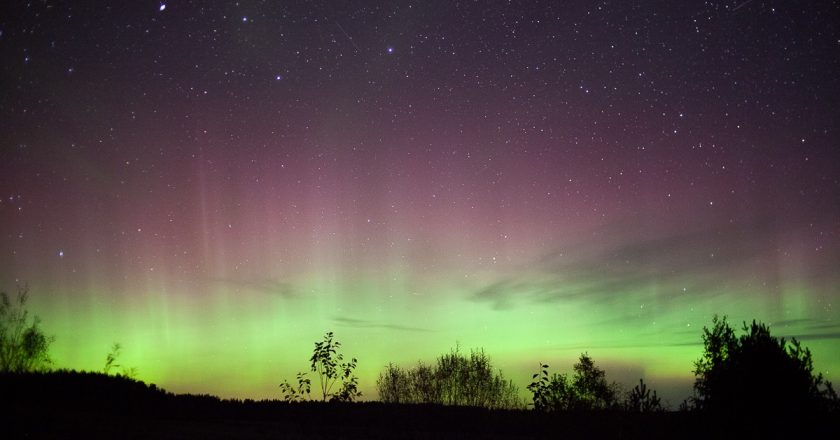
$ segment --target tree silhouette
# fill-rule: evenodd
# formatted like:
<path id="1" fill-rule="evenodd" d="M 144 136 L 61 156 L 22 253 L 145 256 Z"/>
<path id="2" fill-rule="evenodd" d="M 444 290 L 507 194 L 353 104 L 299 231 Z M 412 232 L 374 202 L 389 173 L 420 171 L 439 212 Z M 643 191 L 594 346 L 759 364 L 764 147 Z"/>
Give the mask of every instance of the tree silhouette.
<path id="1" fill-rule="evenodd" d="M 704 327 L 703 334 L 704 351 L 702 357 L 696 361 L 693 405 L 697 409 L 732 415 L 738 415 L 747 413 L 776 414 L 806 413 L 821 409 L 834 394 L 831 384 L 824 381 L 822 374 L 814 374 L 811 352 L 793 337 L 789 343 L 783 338 L 772 337 L 766 325 L 753 321 L 751 325 L 743 324 L 743 334 L 737 338 L 724 317 L 713 316 L 711 329 Z"/>
<path id="2" fill-rule="evenodd" d="M 583 353 L 573 367 L 574 375 L 570 378 L 565 374 L 554 374 L 549 376 L 548 371 L 549 365 L 540 363 L 540 371 L 532 376 L 533 382 L 526 387 L 532 392 L 535 410 L 544 411 L 581 410 L 599 410 L 616 408 L 619 403 L 619 387 L 617 383 L 607 383 L 604 371 L 596 366 L 591 358 L 587 353 Z"/>
<path id="3" fill-rule="evenodd" d="M 653 389 L 653 395 L 641 378 L 638 384 L 629 393 L 625 402 L 625 410 L 632 412 L 655 412 L 662 411 L 661 400 Z"/>
<path id="4" fill-rule="evenodd" d="M 343 362 L 343 354 L 337 352 L 342 344 L 334 339 L 333 332 L 327 332 L 322 341 L 316 342 L 310 361 L 310 370 L 317 374 L 323 401 L 351 402 L 362 395 L 358 388 L 358 379 L 354 373 L 358 360 L 354 358 L 347 362 Z M 288 402 L 304 400 L 304 394 L 309 397 L 311 389 L 311 381 L 306 377 L 306 373 L 298 373 L 297 377 L 298 383 L 297 389 L 286 381 L 279 386 L 284 394 L 284 400 Z M 337 391 L 335 388 L 340 382 L 340 386 Z"/>
<path id="5" fill-rule="evenodd" d="M 568 380 L 567 375 L 554 373 L 550 377 L 548 371 L 549 365 L 540 363 L 540 370 L 532 376 L 533 381 L 526 387 L 532 393 L 534 409 L 538 411 L 557 411 L 569 409 L 571 399 L 573 394 Z"/>
<path id="6" fill-rule="evenodd" d="M 389 403 L 415 403 L 412 398 L 412 384 L 409 375 L 406 371 L 391 363 L 386 366 L 385 371 L 380 373 L 376 383 L 379 397 L 381 401 Z"/>
<path id="7" fill-rule="evenodd" d="M 572 382 L 572 387 L 575 392 L 576 398 L 574 409 L 582 409 L 586 410 L 595 409 L 607 409 L 614 408 L 618 403 L 619 388 L 617 383 L 607 383 L 605 376 L 605 371 L 597 367 L 586 352 L 580 356 L 578 363 L 573 366 L 575 373 Z"/>
<path id="8" fill-rule="evenodd" d="M 516 387 L 499 372 L 495 371 L 489 358 L 483 350 L 471 350 L 469 356 L 462 354 L 457 346 L 449 353 L 439 356 L 434 366 L 429 366 L 421 363 L 409 370 L 404 370 L 392 364 L 388 365 L 377 381 L 377 387 L 381 401 L 388 403 L 427 403 L 462 406 L 470 406 L 490 408 L 518 408 L 522 406 Z"/>
<path id="9" fill-rule="evenodd" d="M 48 353 L 49 346 L 54 339 L 45 335 L 39 326 L 41 320 L 36 316 L 30 320 L 26 305 L 28 297 L 28 288 L 18 286 L 18 292 L 13 301 L 6 292 L 0 292 L 0 372 L 25 372 L 36 371 L 48 368 L 51 363 Z"/>
<path id="10" fill-rule="evenodd" d="M 286 380 L 280 385 L 281 392 L 285 395 L 283 399 L 286 402 L 298 402 L 312 399 L 310 398 L 311 389 L 311 380 L 306 377 L 306 373 L 300 372 L 297 375 L 298 386 L 296 388 Z"/>
<path id="11" fill-rule="evenodd" d="M 125 367 L 118 363 L 122 352 L 122 347 L 120 343 L 114 342 L 110 351 L 106 356 L 106 360 L 103 369 L 103 374 L 109 375 L 113 369 L 121 369 L 117 375 L 121 375 L 130 378 L 136 378 L 137 374 L 137 367 Z"/>
<path id="12" fill-rule="evenodd" d="M 442 404 L 442 385 L 439 380 L 443 376 L 437 372 L 435 367 L 419 362 L 415 367 L 407 370 L 393 364 L 389 363 L 384 372 L 380 373 L 376 383 L 379 396 L 381 401 L 389 403 L 407 403 Z"/>

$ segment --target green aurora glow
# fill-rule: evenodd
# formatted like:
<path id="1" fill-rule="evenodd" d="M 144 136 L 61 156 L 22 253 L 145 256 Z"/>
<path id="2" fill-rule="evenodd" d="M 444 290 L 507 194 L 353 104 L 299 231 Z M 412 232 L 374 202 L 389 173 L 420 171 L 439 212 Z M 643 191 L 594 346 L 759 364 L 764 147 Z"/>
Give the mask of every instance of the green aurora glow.
<path id="1" fill-rule="evenodd" d="M 375 377 L 390 362 L 405 366 L 433 359 L 458 344 L 465 350 L 481 347 L 523 391 L 539 361 L 568 372 L 581 352 L 588 352 L 610 378 L 631 387 L 642 377 L 675 407 L 691 393 L 693 361 L 701 355 L 701 329 L 718 313 L 735 325 L 754 319 L 770 324 L 774 336 L 797 336 L 813 351 L 815 367 L 831 380 L 840 381 L 840 171 L 837 124 L 840 93 L 837 5 L 819 1 L 771 6 L 760 2 L 641 2 L 498 2 L 400 1 L 373 9 L 359 2 L 243 2 L 234 2 L 121 3 L 104 8 L 96 2 L 4 2 L 0 19 L 0 287 L 10 293 L 21 283 L 31 287 L 31 310 L 56 339 L 50 350 L 56 367 L 100 371 L 113 342 L 123 344 L 122 365 L 137 367 L 140 379 L 173 391 L 243 398 L 280 398 L 278 384 L 305 369 L 314 343 L 330 330 L 358 362 L 364 399 L 375 399 Z"/>

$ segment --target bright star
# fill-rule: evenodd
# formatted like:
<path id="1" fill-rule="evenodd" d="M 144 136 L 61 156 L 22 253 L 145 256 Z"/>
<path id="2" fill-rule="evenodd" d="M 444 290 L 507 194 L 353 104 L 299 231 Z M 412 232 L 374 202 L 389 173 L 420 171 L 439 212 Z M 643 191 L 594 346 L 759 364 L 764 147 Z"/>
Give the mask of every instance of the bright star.
<path id="1" fill-rule="evenodd" d="M 387 47 L 386 51 L 387 51 L 388 54 L 392 54 L 394 52 L 394 48 L 392 47 Z"/>
<path id="2" fill-rule="evenodd" d="M 164 11 L 166 8 L 166 4 L 162 3 L 161 3 L 159 7 L 159 11 Z"/>

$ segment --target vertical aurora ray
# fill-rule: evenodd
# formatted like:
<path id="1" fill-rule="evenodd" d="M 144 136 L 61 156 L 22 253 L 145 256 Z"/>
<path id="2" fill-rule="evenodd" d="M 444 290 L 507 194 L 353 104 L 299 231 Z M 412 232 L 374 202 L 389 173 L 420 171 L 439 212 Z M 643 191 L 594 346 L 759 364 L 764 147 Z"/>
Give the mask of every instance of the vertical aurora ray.
<path id="1" fill-rule="evenodd" d="M 659 379 L 672 388 L 663 390 L 675 405 L 681 392 L 687 394 L 692 361 L 698 357 L 700 329 L 712 314 L 725 309 L 734 323 L 755 318 L 772 323 L 777 334 L 805 337 L 805 343 L 815 351 L 817 368 L 830 374 L 840 361 L 832 352 L 833 339 L 822 339 L 808 327 L 831 321 L 789 322 L 788 316 L 815 316 L 820 306 L 802 286 L 786 288 L 774 299 L 761 289 L 693 293 L 659 283 L 646 283 L 633 290 L 621 290 L 621 294 L 594 301 L 587 296 L 553 303 L 539 296 L 549 288 L 543 283 L 517 285 L 510 293 L 533 301 L 523 305 L 490 307 L 475 299 L 475 289 L 455 275 L 430 279 L 383 269 L 384 274 L 355 274 L 349 277 L 314 273 L 289 282 L 285 296 L 272 285 L 248 285 L 232 282 L 211 282 L 199 287 L 202 296 L 171 292 L 160 286 L 126 295 L 120 303 L 101 303 L 108 295 L 89 293 L 89 301 L 76 302 L 75 295 L 52 304 L 57 310 L 38 303 L 48 329 L 56 334 L 74 335 L 76 339 L 58 338 L 54 348 L 57 364 L 87 369 L 100 369 L 108 346 L 117 339 L 126 346 L 123 363 L 139 367 L 142 378 L 181 392 L 211 392 L 226 396 L 276 397 L 276 383 L 305 368 L 312 345 L 325 329 L 334 330 L 345 344 L 345 353 L 359 358 L 363 390 L 371 397 L 376 375 L 388 361 L 408 365 L 420 360 L 429 361 L 459 342 L 463 348 L 484 347 L 511 378 L 522 385 L 536 362 L 547 362 L 565 371 L 582 351 L 588 351 L 619 379 L 632 384 L 632 374 L 641 374 L 655 383 Z M 590 289 L 592 279 L 577 284 L 564 282 L 563 290 Z M 77 317 L 89 315 L 92 319 L 80 323 Z M 707 295 L 701 300 L 691 295 Z"/>
<path id="2" fill-rule="evenodd" d="M 641 375 L 675 406 L 690 392 L 692 363 L 700 354 L 701 329 L 718 312 L 734 323 L 755 319 L 769 323 L 774 334 L 801 338 L 813 351 L 815 366 L 831 380 L 840 380 L 840 216 L 836 125 L 839 94 L 833 4 L 769 10 L 757 2 L 738 9 L 664 4 L 639 7 L 572 2 L 559 11 L 550 1 L 486 11 L 470 4 L 435 1 L 389 11 L 342 6 L 207 3 L 202 11 L 171 3 L 167 7 L 15 4 L 0 25 L 0 103 L 0 288 L 9 292 L 22 282 L 32 287 L 31 307 L 56 340 L 51 351 L 57 367 L 98 370 L 115 340 L 123 344 L 122 364 L 138 367 L 140 378 L 174 391 L 257 398 L 279 398 L 277 384 L 306 369 L 312 346 L 326 331 L 334 331 L 348 355 L 358 357 L 361 388 L 372 399 L 376 376 L 386 363 L 428 362 L 454 346 L 483 347 L 504 373 L 523 388 L 538 361 L 565 372 L 585 350 L 611 377 L 631 386 Z M 686 31 L 685 17 L 707 17 Z M 341 33 L 328 23 L 343 16 Z"/>

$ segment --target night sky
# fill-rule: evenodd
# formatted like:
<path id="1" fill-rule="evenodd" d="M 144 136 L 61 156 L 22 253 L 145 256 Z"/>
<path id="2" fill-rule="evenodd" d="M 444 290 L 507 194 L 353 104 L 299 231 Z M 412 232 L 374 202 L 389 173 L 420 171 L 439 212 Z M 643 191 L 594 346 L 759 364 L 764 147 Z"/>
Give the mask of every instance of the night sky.
<path id="1" fill-rule="evenodd" d="M 43 329 L 57 338 L 50 349 L 57 368 L 101 369 L 111 343 L 123 343 L 123 364 L 138 367 L 139 378 L 177 392 L 210 393 L 228 397 L 280 398 L 278 383 L 307 368 L 313 342 L 333 330 L 349 355 L 358 357 L 362 392 L 375 399 L 374 378 L 389 361 L 406 366 L 460 347 L 483 347 L 505 374 L 523 387 L 540 360 L 564 372 L 586 350 L 609 377 L 631 386 L 641 376 L 676 406 L 691 390 L 693 361 L 701 354 L 701 329 L 719 312 L 736 324 L 755 318 L 770 324 L 774 335 L 799 337 L 813 350 L 816 368 L 837 382 L 840 378 L 840 7 L 835 1 L 645 2 L 407 2 L 151 1 L 109 2 L 6 1 L 0 9 L 0 287 L 9 293 L 28 283 L 32 312 L 41 316 Z"/>

